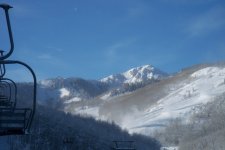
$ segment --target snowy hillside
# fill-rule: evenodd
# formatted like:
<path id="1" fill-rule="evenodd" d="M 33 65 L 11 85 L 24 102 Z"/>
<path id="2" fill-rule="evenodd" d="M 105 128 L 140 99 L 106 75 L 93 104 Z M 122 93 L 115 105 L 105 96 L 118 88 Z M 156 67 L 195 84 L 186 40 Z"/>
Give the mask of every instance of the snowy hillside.
<path id="1" fill-rule="evenodd" d="M 189 116 L 196 110 L 197 112 L 197 107 L 210 101 L 214 99 L 218 96 L 225 92 L 225 68 L 211 67 L 207 67 L 196 72 L 192 74 L 185 80 L 179 84 L 173 85 L 168 89 L 172 91 L 168 95 L 163 98 L 159 99 L 155 104 L 139 114 L 134 118 L 121 124 L 124 127 L 129 128 L 133 132 L 139 132 L 146 133 L 146 129 L 149 128 L 161 127 L 166 126 L 168 122 L 173 118 L 183 118 L 183 120 L 188 122 Z"/>
<path id="2" fill-rule="evenodd" d="M 82 100 L 87 100 L 97 96 L 107 91 L 108 88 L 107 85 L 98 81 L 92 80 L 86 80 L 79 78 L 56 78 L 52 79 L 49 79 L 43 80 L 39 82 L 38 94 L 38 98 L 39 102 L 53 101 L 58 102 L 58 101 L 67 103 L 76 102 Z"/>
<path id="3" fill-rule="evenodd" d="M 171 119 L 176 118 L 182 118 L 184 122 L 188 122 L 190 117 L 193 112 L 197 111 L 199 106 L 212 100 L 216 97 L 220 95 L 225 92 L 225 67 L 213 66 L 207 66 L 209 67 L 190 68 L 183 71 L 179 73 L 173 77 L 163 80 L 161 82 L 153 84 L 131 93 L 113 98 L 109 101 L 105 102 L 100 101 L 98 105 L 86 104 L 81 107 L 74 108 L 74 113 L 78 113 L 92 115 L 99 119 L 112 120 L 114 121 L 124 128 L 126 128 L 131 132 L 136 132 L 145 134 L 149 134 L 152 130 L 161 128 L 166 126 Z"/>

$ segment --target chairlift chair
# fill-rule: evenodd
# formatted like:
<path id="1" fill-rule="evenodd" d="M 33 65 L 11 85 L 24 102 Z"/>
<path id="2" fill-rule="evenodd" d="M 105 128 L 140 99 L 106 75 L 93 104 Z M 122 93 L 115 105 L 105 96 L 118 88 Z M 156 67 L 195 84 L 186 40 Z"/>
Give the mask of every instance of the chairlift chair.
<path id="1" fill-rule="evenodd" d="M 21 135 L 29 133 L 34 116 L 36 107 L 36 93 L 37 85 L 36 76 L 34 72 L 30 66 L 23 62 L 15 60 L 6 60 L 12 53 L 14 49 L 14 44 L 13 39 L 10 22 L 9 18 L 9 14 L 8 12 L 10 8 L 12 8 L 10 5 L 6 4 L 0 4 L 0 8 L 4 10 L 6 18 L 7 25 L 9 36 L 10 44 L 10 48 L 8 52 L 4 56 L 3 51 L 0 51 L 0 81 L 3 82 L 3 81 L 8 83 L 9 82 L 14 85 L 15 90 L 14 93 L 15 102 L 12 107 L 8 107 L 6 106 L 0 107 L 0 136 L 9 135 Z M 7 78 L 5 78 L 6 72 L 6 66 L 11 65 L 15 65 L 13 64 L 21 65 L 29 70 L 33 78 L 33 95 L 32 99 L 31 99 L 33 103 L 31 107 L 19 108 L 18 108 L 16 104 L 17 102 L 17 88 L 16 83 L 11 80 Z M 3 100 L 8 98 L 10 98 L 6 96 L 6 93 L 3 93 L 1 99 Z"/>

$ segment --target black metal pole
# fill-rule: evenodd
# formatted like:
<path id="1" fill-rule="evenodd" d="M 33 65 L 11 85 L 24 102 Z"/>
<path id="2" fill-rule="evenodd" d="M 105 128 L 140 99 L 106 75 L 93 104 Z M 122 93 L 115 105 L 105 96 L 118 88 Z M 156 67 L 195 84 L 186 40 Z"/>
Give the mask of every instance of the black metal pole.
<path id="1" fill-rule="evenodd" d="M 9 36 L 10 44 L 10 48 L 7 54 L 2 56 L 0 56 L 0 60 L 3 60 L 9 57 L 13 52 L 14 48 L 14 44 L 12 31 L 9 17 L 9 9 L 13 8 L 13 7 L 7 4 L 0 4 L 0 8 L 3 8 L 5 12 L 5 14 L 7 25 Z"/>

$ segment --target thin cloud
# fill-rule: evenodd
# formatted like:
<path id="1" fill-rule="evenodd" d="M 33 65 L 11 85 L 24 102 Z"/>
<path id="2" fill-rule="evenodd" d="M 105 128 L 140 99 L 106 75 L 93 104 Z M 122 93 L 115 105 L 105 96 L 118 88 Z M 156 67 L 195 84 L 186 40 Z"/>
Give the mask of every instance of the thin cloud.
<path id="1" fill-rule="evenodd" d="M 33 18 L 35 13 L 34 10 L 36 9 L 32 9 L 32 6 L 24 5 L 24 4 L 22 5 L 19 3 L 11 1 L 13 2 L 9 3 L 13 6 L 13 11 L 12 15 L 17 16 L 15 17 L 26 18 L 31 18 L 31 17 Z"/>
<path id="2" fill-rule="evenodd" d="M 73 12 L 77 13 L 78 12 L 78 8 L 76 7 L 72 9 L 75 11 Z"/>
<path id="3" fill-rule="evenodd" d="M 42 64 L 43 68 L 64 68 L 64 69 L 68 68 L 69 63 L 62 59 L 59 54 L 51 52 L 50 51 L 46 52 L 48 50 L 42 51 L 34 50 L 30 50 L 31 48 L 24 46 L 23 48 L 18 50 L 19 52 L 18 54 L 17 52 L 17 57 L 19 60 L 23 60 L 23 61 L 28 63 L 29 64 L 38 68 L 38 66 L 39 68 Z"/>
<path id="4" fill-rule="evenodd" d="M 149 9 L 149 5 L 148 7 L 147 4 L 145 4 L 139 3 L 138 5 L 131 7 L 128 8 L 128 16 L 132 18 L 137 17 L 139 17 L 146 14 L 146 13 Z"/>
<path id="5" fill-rule="evenodd" d="M 223 27 L 224 27 L 225 23 L 225 13 L 224 9 L 220 7 L 216 7 L 207 12 L 196 17 L 191 20 L 188 27 L 186 31 L 187 31 L 190 36 L 199 36 L 207 34 L 219 29 Z"/>
<path id="6" fill-rule="evenodd" d="M 33 80 L 32 76 L 30 72 L 24 68 L 16 68 L 18 69 L 12 68 L 14 69 L 8 69 L 7 71 L 7 75 L 6 73 L 7 78 L 9 78 L 17 82 L 24 82 L 24 81 L 26 82 L 31 81 Z"/>
<path id="7" fill-rule="evenodd" d="M 58 47 L 50 46 L 45 47 L 49 50 L 56 52 L 63 52 L 63 49 Z"/>
<path id="8" fill-rule="evenodd" d="M 118 42 L 112 45 L 107 48 L 106 49 L 105 55 L 107 59 L 107 60 L 109 63 L 113 63 L 117 61 L 121 56 L 122 51 L 126 48 L 130 46 L 130 45 L 136 41 L 136 39 L 132 38 L 134 39 L 130 39 L 120 42 Z"/>
<path id="9" fill-rule="evenodd" d="M 44 60 L 49 60 L 53 58 L 50 54 L 42 54 L 36 57 L 39 59 Z"/>
<path id="10" fill-rule="evenodd" d="M 105 54 L 106 57 L 108 62 L 111 63 L 112 63 L 116 61 L 117 61 L 117 60 L 119 56 L 119 50 L 125 46 L 123 43 L 117 43 L 107 48 Z"/>

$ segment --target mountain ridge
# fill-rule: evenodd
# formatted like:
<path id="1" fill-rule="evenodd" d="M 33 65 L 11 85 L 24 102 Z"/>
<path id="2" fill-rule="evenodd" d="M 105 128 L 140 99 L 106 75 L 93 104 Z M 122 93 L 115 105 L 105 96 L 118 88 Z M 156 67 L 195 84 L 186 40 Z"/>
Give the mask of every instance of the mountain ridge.
<path id="1" fill-rule="evenodd" d="M 39 81 L 39 92 L 40 90 L 39 99 L 44 102 L 45 96 L 49 97 L 49 95 L 53 95 L 53 97 L 47 99 L 55 99 L 58 101 L 62 100 L 66 103 L 75 102 L 83 100 L 89 100 L 101 95 L 106 95 L 113 96 L 125 93 L 131 91 L 130 87 L 132 86 L 133 90 L 140 88 L 145 85 L 139 84 L 142 83 L 150 84 L 150 82 L 157 81 L 162 79 L 168 75 L 158 69 L 157 69 L 151 65 L 143 65 L 145 66 L 136 67 L 122 73 L 108 76 L 99 80 L 88 80 L 80 78 L 75 77 L 65 78 L 60 77 L 43 80 Z"/>

